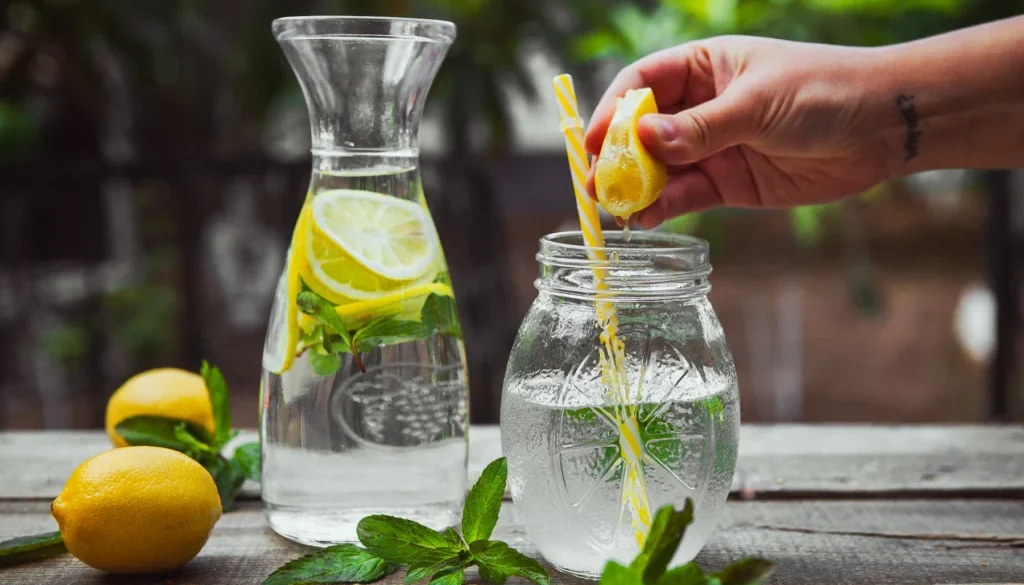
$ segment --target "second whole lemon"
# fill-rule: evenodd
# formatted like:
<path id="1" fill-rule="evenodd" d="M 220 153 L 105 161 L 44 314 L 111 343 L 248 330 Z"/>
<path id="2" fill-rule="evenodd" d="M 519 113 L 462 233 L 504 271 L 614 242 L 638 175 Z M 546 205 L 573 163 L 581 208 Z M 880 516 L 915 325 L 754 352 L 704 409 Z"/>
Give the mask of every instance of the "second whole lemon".
<path id="1" fill-rule="evenodd" d="M 667 166 L 652 155 L 639 139 L 637 128 L 641 115 L 659 113 L 651 88 L 627 90 L 625 95 L 617 100 L 616 107 L 595 166 L 595 188 L 599 203 L 613 216 L 626 219 L 651 205 L 659 196 L 667 181 Z"/>
<path id="2" fill-rule="evenodd" d="M 196 556 L 205 544 L 222 511 L 216 485 L 207 470 L 184 454 L 166 448 L 137 446 L 107 451 L 84 462 L 72 473 L 59 496 L 52 503 L 51 510 L 68 550 L 77 558 L 91 567 L 112 573 L 129 574 L 161 572 L 181 566 Z"/>
<path id="3" fill-rule="evenodd" d="M 167 417 L 195 422 L 214 433 L 214 421 L 212 404 L 203 378 L 197 374 L 176 368 L 159 368 L 140 373 L 127 380 L 111 397 L 108 402 L 105 419 L 105 427 L 109 438 L 116 447 L 125 447 L 128 443 L 114 432 L 116 425 L 128 418 L 144 415 Z"/>

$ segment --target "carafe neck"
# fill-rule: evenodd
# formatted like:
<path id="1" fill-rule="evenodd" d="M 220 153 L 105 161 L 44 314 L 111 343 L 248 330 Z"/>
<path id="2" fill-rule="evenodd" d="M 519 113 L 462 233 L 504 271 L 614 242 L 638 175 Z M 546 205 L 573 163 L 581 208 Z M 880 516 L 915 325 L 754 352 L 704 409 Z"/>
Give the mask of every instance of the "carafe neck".
<path id="1" fill-rule="evenodd" d="M 274 33 L 299 81 L 306 102 L 311 128 L 311 150 L 314 157 L 327 161 L 335 161 L 350 157 L 414 157 L 418 155 L 418 132 L 428 90 L 455 35 L 455 26 L 449 22 L 413 19 L 346 17 L 294 17 L 275 20 L 273 27 Z"/>

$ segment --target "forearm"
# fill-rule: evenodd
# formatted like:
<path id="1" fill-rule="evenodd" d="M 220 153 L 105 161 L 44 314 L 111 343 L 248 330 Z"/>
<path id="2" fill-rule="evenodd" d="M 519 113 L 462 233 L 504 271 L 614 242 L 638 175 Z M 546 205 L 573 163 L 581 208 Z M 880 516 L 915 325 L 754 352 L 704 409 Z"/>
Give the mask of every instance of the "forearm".
<path id="1" fill-rule="evenodd" d="M 895 176 L 936 168 L 1003 168 L 1024 167 L 1024 17 L 1017 17 L 909 43 L 879 49 L 875 60 L 870 109 L 878 114 L 884 148 L 888 151 L 890 173 Z"/>

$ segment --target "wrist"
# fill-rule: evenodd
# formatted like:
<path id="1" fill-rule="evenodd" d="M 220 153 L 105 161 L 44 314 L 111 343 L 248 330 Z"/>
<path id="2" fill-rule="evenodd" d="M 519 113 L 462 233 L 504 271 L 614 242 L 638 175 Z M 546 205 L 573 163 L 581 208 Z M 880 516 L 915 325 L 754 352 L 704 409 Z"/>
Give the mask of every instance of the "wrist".
<path id="1" fill-rule="evenodd" d="M 868 50 L 868 71 L 871 118 L 876 120 L 877 144 L 884 154 L 889 179 L 926 170 L 945 168 L 996 168 L 1020 166 L 1024 149 L 1024 81 L 1024 43 L 1019 33 L 1024 18 L 1016 21 L 985 25 L 919 41 Z"/>
<path id="2" fill-rule="evenodd" d="M 941 134 L 937 135 L 933 122 L 942 106 L 941 89 L 937 92 L 913 70 L 913 64 L 906 54 L 904 45 L 871 49 L 868 53 L 868 65 L 865 76 L 869 83 L 868 100 L 869 119 L 872 126 L 870 144 L 882 157 L 888 180 L 932 168 L 942 148 L 943 142 Z M 925 129 L 929 134 L 925 142 Z"/>

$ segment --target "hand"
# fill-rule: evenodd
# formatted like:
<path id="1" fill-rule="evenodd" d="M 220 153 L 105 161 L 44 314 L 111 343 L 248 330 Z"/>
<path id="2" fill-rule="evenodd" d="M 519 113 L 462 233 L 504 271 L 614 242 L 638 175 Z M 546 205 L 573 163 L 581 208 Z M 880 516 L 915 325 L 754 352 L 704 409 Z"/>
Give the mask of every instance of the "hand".
<path id="1" fill-rule="evenodd" d="M 652 228 L 670 217 L 723 205 L 742 207 L 778 208 L 827 202 L 859 193 L 892 176 L 903 158 L 899 112 L 891 95 L 872 88 L 879 50 L 806 44 L 751 37 L 720 37 L 683 45 L 655 53 L 628 66 L 613 81 L 595 111 L 584 141 L 589 152 L 598 155 L 614 110 L 615 100 L 629 89 L 651 87 L 661 113 L 643 116 L 639 122 L 639 137 L 653 155 L 669 165 L 669 180 L 659 199 L 635 218 L 642 227 Z M 592 174 L 587 189 L 594 195 Z"/>

